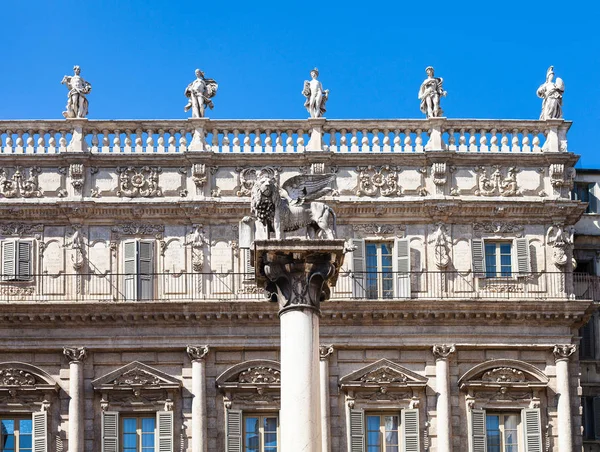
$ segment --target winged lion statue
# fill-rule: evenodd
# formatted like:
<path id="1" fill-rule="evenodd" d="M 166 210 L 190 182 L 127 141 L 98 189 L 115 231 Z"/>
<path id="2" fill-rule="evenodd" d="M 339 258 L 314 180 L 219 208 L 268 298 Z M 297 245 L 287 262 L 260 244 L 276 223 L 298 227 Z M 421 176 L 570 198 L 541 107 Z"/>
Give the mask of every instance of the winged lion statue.
<path id="1" fill-rule="evenodd" d="M 288 232 L 306 228 L 307 238 L 334 239 L 336 234 L 336 217 L 334 211 L 326 204 L 315 200 L 333 191 L 331 185 L 335 178 L 335 174 L 303 175 L 297 175 L 287 180 L 280 187 L 274 175 L 268 171 L 260 170 L 251 193 L 251 214 L 266 227 L 268 239 L 273 232 L 277 240 L 283 238 L 283 232 Z"/>

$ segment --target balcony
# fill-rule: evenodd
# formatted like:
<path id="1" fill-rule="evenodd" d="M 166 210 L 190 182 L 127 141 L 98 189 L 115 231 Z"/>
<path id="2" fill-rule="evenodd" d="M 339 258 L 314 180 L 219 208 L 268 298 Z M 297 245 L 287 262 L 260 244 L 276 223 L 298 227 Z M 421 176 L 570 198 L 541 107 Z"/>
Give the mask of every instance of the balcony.
<path id="1" fill-rule="evenodd" d="M 7 303 L 40 302 L 127 302 L 131 301 L 160 302 L 244 301 L 257 302 L 266 300 L 263 291 L 255 286 L 254 274 L 236 273 L 183 273 L 129 274 L 99 273 L 49 274 L 21 276 L 22 280 L 16 280 L 11 276 L 3 276 L 0 281 L 0 302 Z M 354 272 L 341 272 L 331 297 L 332 301 L 369 300 L 389 301 L 394 300 L 532 300 L 563 301 L 575 299 L 600 301 L 600 277 L 575 273 L 535 273 L 488 278 L 468 272 L 434 272 L 422 271 L 413 273 L 381 272 L 358 273 Z"/>

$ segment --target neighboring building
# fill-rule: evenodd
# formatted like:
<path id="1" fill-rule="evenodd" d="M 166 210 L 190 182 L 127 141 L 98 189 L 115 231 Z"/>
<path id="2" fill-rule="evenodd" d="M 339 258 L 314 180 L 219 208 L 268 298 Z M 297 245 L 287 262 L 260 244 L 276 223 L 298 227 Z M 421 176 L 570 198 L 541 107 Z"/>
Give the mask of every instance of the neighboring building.
<path id="1" fill-rule="evenodd" d="M 583 442 L 580 404 L 582 388 L 586 410 L 596 410 L 593 375 L 600 349 L 584 335 L 582 380 L 577 352 L 578 330 L 594 311 L 594 278 L 573 273 L 573 227 L 591 205 L 582 190 L 577 201 L 570 198 L 576 155 L 567 151 L 566 133 L 571 123 L 560 120 L 534 121 L 429 119 L 425 120 L 199 120 L 100 121 L 0 121 L 0 230 L 2 268 L 0 326 L 0 413 L 4 451 L 64 451 L 254 451 L 277 451 L 279 392 L 279 323 L 276 305 L 265 301 L 255 283 L 246 234 L 239 234 L 243 217 L 249 215 L 249 197 L 257 171 L 265 167 L 282 182 L 297 174 L 335 173 L 334 195 L 324 200 L 336 211 L 338 237 L 351 239 L 357 248 L 347 258 L 330 301 L 322 304 L 321 341 L 323 347 L 322 393 L 330 395 L 323 408 L 325 445 L 332 451 L 509 451 L 516 452 L 581 450 Z M 584 225 L 576 239 L 578 268 L 597 275 L 594 229 Z"/>

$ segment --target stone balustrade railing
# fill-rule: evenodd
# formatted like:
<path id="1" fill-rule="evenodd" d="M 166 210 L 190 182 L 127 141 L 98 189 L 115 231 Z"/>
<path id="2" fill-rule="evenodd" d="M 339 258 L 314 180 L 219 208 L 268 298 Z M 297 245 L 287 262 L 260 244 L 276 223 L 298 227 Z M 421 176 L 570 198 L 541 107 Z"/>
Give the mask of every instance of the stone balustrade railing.
<path id="1" fill-rule="evenodd" d="M 484 120 L 436 118 L 425 120 L 327 120 L 323 118 L 303 120 L 213 120 L 202 118 L 185 120 L 54 120 L 0 121 L 0 154 L 52 154 L 66 152 L 88 151 L 94 153 L 174 153 L 192 151 L 223 153 L 299 153 L 309 151 L 326 151 L 340 153 L 418 153 L 426 151 L 450 151 L 470 153 L 534 153 L 567 151 L 567 131 L 572 123 L 562 120 Z"/>

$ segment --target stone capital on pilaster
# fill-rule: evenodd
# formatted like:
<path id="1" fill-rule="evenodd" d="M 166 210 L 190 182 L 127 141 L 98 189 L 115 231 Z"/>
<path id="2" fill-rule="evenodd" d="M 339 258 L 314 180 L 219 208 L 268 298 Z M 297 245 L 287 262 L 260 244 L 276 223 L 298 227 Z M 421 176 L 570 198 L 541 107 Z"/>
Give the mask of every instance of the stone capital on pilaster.
<path id="1" fill-rule="evenodd" d="M 334 349 L 333 345 L 320 345 L 319 348 L 319 356 L 321 361 L 323 361 L 327 360 L 329 356 L 333 353 Z"/>
<path id="2" fill-rule="evenodd" d="M 456 348 L 454 344 L 437 344 L 432 347 L 432 352 L 436 360 L 446 359 L 452 354 L 456 352 Z"/>
<path id="3" fill-rule="evenodd" d="M 209 346 L 205 345 L 195 346 L 189 345 L 186 347 L 186 351 L 189 357 L 192 362 L 197 361 L 201 361 L 205 359 L 209 351 Z"/>
<path id="4" fill-rule="evenodd" d="M 563 360 L 569 360 L 570 356 L 577 350 L 577 346 L 573 344 L 559 344 L 554 346 L 553 352 L 556 362 Z"/>
<path id="5" fill-rule="evenodd" d="M 63 353 L 71 363 L 83 362 L 87 356 L 87 351 L 86 347 L 75 347 L 65 346 L 63 349 Z"/>

